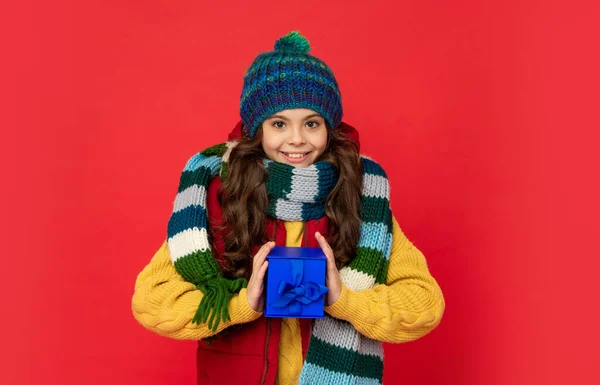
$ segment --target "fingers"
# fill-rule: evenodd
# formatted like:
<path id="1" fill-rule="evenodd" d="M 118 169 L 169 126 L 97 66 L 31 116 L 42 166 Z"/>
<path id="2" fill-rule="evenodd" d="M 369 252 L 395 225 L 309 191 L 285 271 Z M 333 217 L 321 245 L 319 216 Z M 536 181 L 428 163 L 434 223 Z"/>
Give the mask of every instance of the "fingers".
<path id="1" fill-rule="evenodd" d="M 327 257 L 332 256 L 333 256 L 333 252 L 330 246 L 325 238 L 318 232 L 317 233 L 316 231 L 315 236 L 320 246 L 323 250 Z"/>
<path id="2" fill-rule="evenodd" d="M 262 294 L 264 278 L 268 267 L 268 261 L 265 261 L 262 266 L 253 273 L 249 282 L 248 286 L 248 290 L 252 292 L 253 295 L 258 296 Z"/>
<path id="3" fill-rule="evenodd" d="M 275 245 L 275 242 L 271 241 L 264 244 L 262 246 L 259 250 L 255 255 L 253 259 L 253 271 L 259 270 L 265 261 L 267 256 L 271 250 Z"/>
<path id="4" fill-rule="evenodd" d="M 328 243 L 324 237 L 318 232 L 317 233 L 316 231 L 315 236 L 327 259 L 327 266 L 328 270 L 334 267 L 336 267 L 335 263 L 335 259 L 333 251 Z"/>
<path id="5" fill-rule="evenodd" d="M 250 280 L 253 284 L 257 281 L 261 283 L 264 278 L 265 273 L 268 266 L 268 262 L 266 261 L 266 257 L 275 245 L 275 242 L 270 241 L 264 244 L 255 255 L 253 258 L 253 268 Z M 250 287 L 250 281 L 249 284 Z"/>
<path id="6" fill-rule="evenodd" d="M 261 283 L 264 279 L 268 266 L 268 261 L 265 261 L 258 272 L 257 279 Z"/>
<path id="7" fill-rule="evenodd" d="M 327 265 L 326 284 L 329 290 L 327 294 L 327 304 L 330 305 L 336 302 L 339 297 L 341 293 L 341 281 L 339 272 L 335 263 L 335 257 L 333 251 L 328 243 L 324 237 L 318 232 L 315 232 L 315 236 L 327 259 Z"/>

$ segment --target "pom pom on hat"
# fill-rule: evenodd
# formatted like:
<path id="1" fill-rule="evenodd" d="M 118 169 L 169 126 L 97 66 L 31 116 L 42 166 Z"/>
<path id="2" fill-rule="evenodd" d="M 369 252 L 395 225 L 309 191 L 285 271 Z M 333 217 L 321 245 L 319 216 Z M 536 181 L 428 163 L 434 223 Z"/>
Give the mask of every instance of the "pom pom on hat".
<path id="1" fill-rule="evenodd" d="M 276 41 L 274 47 L 275 51 L 286 52 L 291 52 L 307 54 L 311 49 L 309 41 L 297 31 L 293 31 Z"/>

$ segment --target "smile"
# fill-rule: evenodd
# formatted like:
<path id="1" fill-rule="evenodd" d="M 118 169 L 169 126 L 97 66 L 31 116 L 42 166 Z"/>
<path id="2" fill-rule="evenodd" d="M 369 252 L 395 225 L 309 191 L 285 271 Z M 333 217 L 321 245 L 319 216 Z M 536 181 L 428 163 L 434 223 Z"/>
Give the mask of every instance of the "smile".
<path id="1" fill-rule="evenodd" d="M 298 163 L 304 161 L 307 157 L 310 152 L 300 153 L 293 153 L 281 152 L 284 158 L 290 162 L 294 163 Z"/>

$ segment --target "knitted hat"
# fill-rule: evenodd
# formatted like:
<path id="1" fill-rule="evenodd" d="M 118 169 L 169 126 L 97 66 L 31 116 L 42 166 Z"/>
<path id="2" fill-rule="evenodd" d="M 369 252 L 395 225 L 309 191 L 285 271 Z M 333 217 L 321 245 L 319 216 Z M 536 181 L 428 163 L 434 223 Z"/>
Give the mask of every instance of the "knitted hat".
<path id="1" fill-rule="evenodd" d="M 240 114 L 245 127 L 246 134 L 251 137 L 255 136 L 259 126 L 270 116 L 282 110 L 296 108 L 305 108 L 313 110 L 322 115 L 330 127 L 338 127 L 341 122 L 343 112 L 339 88 L 333 73 L 327 65 L 319 59 L 307 53 L 312 49 L 307 39 L 299 33 L 295 31 L 284 36 L 275 43 L 274 51 L 262 53 L 256 57 L 245 76 L 240 105 Z"/>

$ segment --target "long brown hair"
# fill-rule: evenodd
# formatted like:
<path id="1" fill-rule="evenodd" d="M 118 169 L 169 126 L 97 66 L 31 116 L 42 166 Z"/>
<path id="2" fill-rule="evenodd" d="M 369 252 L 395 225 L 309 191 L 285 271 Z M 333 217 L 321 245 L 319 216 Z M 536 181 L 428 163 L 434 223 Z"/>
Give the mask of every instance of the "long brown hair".
<path id="1" fill-rule="evenodd" d="M 223 255 L 229 262 L 225 274 L 230 277 L 249 277 L 251 273 L 252 259 L 250 251 L 253 245 L 260 245 L 269 240 L 265 232 L 265 226 L 268 203 L 268 197 L 265 183 L 267 174 L 262 162 L 266 156 L 262 147 L 262 131 L 260 127 L 254 139 L 241 139 L 233 149 L 229 158 L 228 175 L 219 190 L 218 197 L 223 213 L 225 236 L 225 251 Z M 339 175 L 339 180 L 327 199 L 325 206 L 325 213 L 329 220 L 329 241 L 334 253 L 338 268 L 345 266 L 354 258 L 360 233 L 362 173 L 357 145 L 339 129 L 328 129 L 328 146 L 318 160 L 330 162 L 336 169 Z"/>

